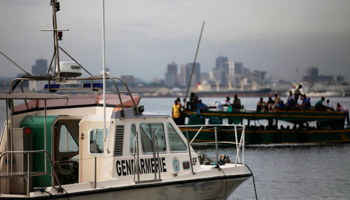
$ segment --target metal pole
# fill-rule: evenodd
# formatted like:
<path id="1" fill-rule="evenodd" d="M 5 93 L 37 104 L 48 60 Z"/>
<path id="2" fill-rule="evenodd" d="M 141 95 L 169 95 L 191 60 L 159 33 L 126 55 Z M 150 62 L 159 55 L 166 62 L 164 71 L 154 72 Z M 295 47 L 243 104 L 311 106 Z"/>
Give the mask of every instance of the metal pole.
<path id="1" fill-rule="evenodd" d="M 136 154 L 135 150 L 136 146 L 136 138 L 135 136 L 133 143 L 133 155 L 134 163 L 133 161 L 134 165 L 134 171 L 133 169 L 134 178 L 134 183 L 135 181 L 136 172 L 135 174 L 136 170 L 135 172 L 136 169 L 136 161 L 135 157 L 136 159 Z"/>
<path id="2" fill-rule="evenodd" d="M 197 132 L 193 138 L 190 142 L 191 145 L 195 139 L 200 132 L 203 128 L 205 126 L 202 126 Z M 186 129 L 186 131 L 187 131 L 187 130 Z M 187 139 L 188 139 L 188 138 L 187 137 Z"/>
<path id="3" fill-rule="evenodd" d="M 136 130 L 136 134 L 137 142 L 136 140 L 137 152 L 137 157 L 136 164 L 137 166 L 136 165 L 137 175 L 137 180 L 140 181 L 140 177 L 139 166 L 139 144 L 138 133 Z"/>
<path id="4" fill-rule="evenodd" d="M 27 153 L 27 174 L 28 172 L 27 177 L 27 196 L 29 196 L 29 192 L 30 182 L 30 153 Z"/>
<path id="5" fill-rule="evenodd" d="M 6 100 L 6 120 L 7 136 L 7 151 L 9 151 L 10 145 L 10 130 L 9 126 L 8 113 L 8 103 L 9 105 L 8 101 L 10 100 Z M 8 176 L 9 168 L 9 162 L 7 162 L 7 174 Z M 9 161 L 9 157 L 8 155 L 6 156 L 8 161 Z"/>
<path id="6" fill-rule="evenodd" d="M 218 160 L 219 162 L 218 157 L 218 148 L 217 133 L 217 127 L 214 127 L 215 133 L 215 142 L 216 152 L 216 156 L 217 166 L 219 166 L 219 163 Z"/>
<path id="7" fill-rule="evenodd" d="M 192 174 L 195 174 L 193 168 L 193 166 L 191 154 L 191 148 L 189 142 L 188 130 L 186 129 L 187 144 L 188 146 L 189 155 L 191 170 Z"/>
<path id="8" fill-rule="evenodd" d="M 105 1 L 103 0 L 103 9 L 102 16 L 103 14 L 102 24 L 103 22 L 102 30 L 102 41 L 103 39 L 102 46 L 102 54 L 103 60 L 102 58 L 103 70 L 103 112 L 104 126 L 103 124 L 104 130 L 104 139 L 106 139 L 106 84 L 105 67 Z"/>
<path id="9" fill-rule="evenodd" d="M 89 75 L 93 77 L 93 75 L 88 71 L 77 61 L 69 54 L 61 47 L 58 47 L 69 57 L 78 65 L 83 69 L 85 69 L 83 70 L 89 74 Z"/>
<path id="10" fill-rule="evenodd" d="M 159 179 L 161 179 L 160 165 L 159 162 L 160 164 L 159 159 L 159 155 L 158 140 L 156 136 L 155 135 L 156 142 L 157 156 L 157 163 L 156 167 L 157 165 L 158 175 Z"/>
<path id="11" fill-rule="evenodd" d="M 18 67 L 28 75 L 32 75 L 26 71 L 17 64 L 12 60 L 0 51 L 0 55 L 1 54 L 15 65 Z"/>
<path id="12" fill-rule="evenodd" d="M 154 163 L 156 158 L 155 155 L 155 134 L 153 130 L 152 134 L 152 138 L 153 150 L 153 157 Z M 154 171 L 154 179 L 156 179 L 156 170 L 155 170 Z M 154 166 L 154 170 L 155 168 Z"/>
<path id="13" fill-rule="evenodd" d="M 187 99 L 188 94 L 190 85 L 191 83 L 191 81 L 194 69 L 196 61 L 196 60 L 198 53 L 199 48 L 201 39 L 204 26 L 205 22 L 203 20 L 203 23 L 200 35 L 199 41 L 197 47 L 196 53 L 193 65 L 190 78 L 186 94 L 185 99 Z"/>
<path id="14" fill-rule="evenodd" d="M 53 27 L 55 48 L 56 60 L 56 72 L 58 75 L 58 80 L 60 81 L 61 79 L 59 57 L 58 40 L 57 29 L 57 25 L 56 10 L 55 6 L 56 0 L 51 0 L 52 9 L 53 13 Z"/>
<path id="15" fill-rule="evenodd" d="M 245 145 L 245 127 L 244 125 L 242 132 L 243 141 L 242 142 L 242 163 L 244 164 L 245 163 L 244 160 L 244 153 L 245 147 L 244 149 Z"/>
<path id="16" fill-rule="evenodd" d="M 94 187 L 96 190 L 96 166 L 97 168 L 96 155 L 94 161 L 95 161 L 94 165 L 95 163 L 94 177 Z"/>
<path id="17" fill-rule="evenodd" d="M 44 101 L 44 150 L 47 151 L 47 119 L 46 104 L 46 98 Z M 44 155 L 44 160 L 45 172 L 47 172 L 47 158 L 45 154 Z"/>
<path id="18" fill-rule="evenodd" d="M 13 151 L 13 126 L 14 122 L 13 118 L 14 106 L 14 100 L 11 100 L 11 129 L 10 133 L 11 137 L 11 149 L 9 150 Z M 13 154 L 11 154 L 10 164 L 11 172 L 13 172 Z"/>

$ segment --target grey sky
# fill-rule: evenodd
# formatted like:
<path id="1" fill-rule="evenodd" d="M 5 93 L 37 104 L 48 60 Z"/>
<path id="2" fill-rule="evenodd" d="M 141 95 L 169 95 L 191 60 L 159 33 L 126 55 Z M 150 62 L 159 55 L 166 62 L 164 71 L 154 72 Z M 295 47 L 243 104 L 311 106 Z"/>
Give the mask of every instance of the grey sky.
<path id="1" fill-rule="evenodd" d="M 318 66 L 321 74 L 342 75 L 350 75 L 350 0 L 295 0 L 291 1 L 265 0 L 180 1 L 151 0 L 125 1 L 105 0 L 106 10 L 106 64 L 113 76 L 134 75 L 150 81 L 153 77 L 164 78 L 164 71 L 167 64 L 173 61 L 180 65 L 193 62 L 202 22 L 206 22 L 197 61 L 201 63 L 201 70 L 209 72 L 214 66 L 216 57 L 220 55 L 225 56 L 230 60 L 243 62 L 245 67 L 267 71 L 267 77 L 276 76 L 288 80 L 295 79 L 297 66 L 301 75 L 305 74 L 305 69 L 310 66 Z M 49 0 L 0 0 L 0 50 L 29 72 L 36 59 L 42 58 L 50 60 L 53 53 L 52 33 L 39 31 L 53 27 Z M 63 35 L 60 45 L 93 74 L 99 74 L 102 68 L 101 44 L 102 38 L 102 0 L 61 0 L 61 9 L 58 13 L 58 29 L 71 29 Z M 0 55 L 0 77 L 17 75 L 21 71 Z M 70 60 L 63 55 L 61 60 Z"/>

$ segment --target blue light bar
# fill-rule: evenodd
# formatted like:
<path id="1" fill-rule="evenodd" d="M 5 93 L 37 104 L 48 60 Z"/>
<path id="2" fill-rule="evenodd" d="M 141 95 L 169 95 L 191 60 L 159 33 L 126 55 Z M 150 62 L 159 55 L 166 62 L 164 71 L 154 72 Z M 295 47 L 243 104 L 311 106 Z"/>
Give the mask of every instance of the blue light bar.
<path id="1" fill-rule="evenodd" d="M 73 84 L 50 84 L 50 90 L 74 90 L 79 89 L 77 90 L 86 89 L 91 89 L 91 83 L 75 83 Z M 95 89 L 102 89 L 103 87 L 103 83 L 93 83 L 92 88 Z M 46 83 L 44 89 L 47 90 L 49 90 L 49 85 L 47 84 Z"/>

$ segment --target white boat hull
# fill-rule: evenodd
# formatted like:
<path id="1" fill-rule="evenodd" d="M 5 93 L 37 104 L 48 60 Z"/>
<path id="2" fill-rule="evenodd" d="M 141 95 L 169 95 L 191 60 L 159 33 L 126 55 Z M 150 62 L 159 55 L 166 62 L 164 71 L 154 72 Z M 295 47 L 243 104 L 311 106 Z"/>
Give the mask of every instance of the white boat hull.
<path id="1" fill-rule="evenodd" d="M 173 182 L 168 182 L 164 181 L 149 183 L 126 185 L 127 186 L 110 187 L 104 188 L 102 187 L 92 188 L 93 184 L 91 183 L 87 183 L 71 185 L 64 185 L 63 187 L 68 193 L 57 193 L 56 189 L 52 188 L 48 191 L 57 199 L 67 199 L 67 197 L 72 200 L 87 200 L 92 199 L 115 200 L 134 199 L 132 200 L 155 199 L 159 200 L 164 199 L 164 200 L 181 199 L 199 199 L 203 200 L 218 199 L 227 199 L 234 191 L 238 187 L 246 180 L 250 178 L 251 174 L 249 173 L 238 175 L 222 176 L 199 179 L 198 178 L 190 180 L 184 180 Z M 2 194 L 0 198 L 30 199 L 52 199 L 52 197 L 46 193 L 42 193 L 38 191 L 32 192 L 31 193 L 30 197 L 23 195 L 10 195 Z M 91 186 L 88 188 L 85 186 Z"/>
<path id="2" fill-rule="evenodd" d="M 241 178 L 228 179 L 226 183 L 226 179 L 212 180 L 199 181 L 194 182 L 184 181 L 178 184 L 174 184 L 159 186 L 163 183 L 156 184 L 155 182 L 154 186 L 147 185 L 141 186 L 130 187 L 130 189 L 122 188 L 124 189 L 107 189 L 104 191 L 94 191 L 84 192 L 80 194 L 79 193 L 75 194 L 78 196 L 70 196 L 70 199 L 80 200 L 95 199 L 118 199 L 122 200 L 127 199 L 131 199 L 135 200 L 140 199 L 155 199 L 159 200 L 164 199 L 164 200 L 181 199 L 227 199 L 230 194 L 242 183 L 250 177 L 239 177 Z M 226 194 L 226 184 L 230 189 Z"/>
<path id="3" fill-rule="evenodd" d="M 250 178 L 251 173 L 247 171 L 245 165 L 238 164 L 235 168 L 233 164 L 227 164 L 218 169 L 214 169 L 214 165 L 206 165 L 202 167 L 202 170 L 194 174 L 191 173 L 184 176 L 168 178 L 165 178 L 160 181 L 153 181 L 137 183 L 132 182 L 121 184 L 119 180 L 100 181 L 96 183 L 96 189 L 92 182 L 64 185 L 62 186 L 66 192 L 58 193 L 56 189 L 52 187 L 47 188 L 47 191 L 53 195 L 57 199 L 67 199 L 68 195 L 70 199 L 75 200 L 104 199 L 102 200 L 117 199 L 131 199 L 135 200 L 140 199 L 162 199 L 166 200 L 179 199 L 227 199 L 234 191 L 238 187 L 246 180 Z M 23 195 L 15 195 L 1 194 L 0 198 L 33 199 L 52 199 L 52 196 L 46 193 L 42 193 L 39 191 L 30 192 L 30 197 Z"/>

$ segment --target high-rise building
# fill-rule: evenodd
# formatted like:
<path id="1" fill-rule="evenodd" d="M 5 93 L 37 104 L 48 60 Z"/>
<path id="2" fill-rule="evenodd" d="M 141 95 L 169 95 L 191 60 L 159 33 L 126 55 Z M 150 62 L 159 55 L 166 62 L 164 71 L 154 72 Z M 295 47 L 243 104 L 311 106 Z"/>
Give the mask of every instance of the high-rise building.
<path id="1" fill-rule="evenodd" d="M 223 69 L 225 68 L 225 64 L 228 60 L 228 58 L 226 57 L 220 56 L 216 58 L 216 65 L 215 69 Z"/>
<path id="2" fill-rule="evenodd" d="M 309 82 L 310 83 L 321 82 L 334 81 L 334 80 L 333 76 L 331 76 L 319 75 L 319 71 L 317 67 L 314 66 L 312 67 L 307 68 L 306 72 L 306 76 L 303 76 L 303 81 Z"/>
<path id="3" fill-rule="evenodd" d="M 226 73 L 228 77 L 227 78 L 228 80 L 226 81 L 230 81 L 231 84 L 236 84 L 237 82 L 236 76 L 237 77 L 243 75 L 244 73 L 243 63 L 239 62 L 229 61 L 228 60 L 225 64 Z"/>
<path id="4" fill-rule="evenodd" d="M 310 67 L 306 69 L 306 75 L 309 76 L 318 76 L 319 74 L 318 68 L 314 66 L 312 67 Z"/>
<path id="5" fill-rule="evenodd" d="M 36 64 L 32 66 L 32 74 L 37 75 L 45 75 L 47 72 L 47 60 L 43 59 L 37 59 L 36 62 Z M 45 83 L 46 82 L 30 81 L 28 83 L 28 87 L 29 91 L 42 91 L 44 89 Z"/>
<path id="6" fill-rule="evenodd" d="M 179 81 L 177 79 L 177 64 L 174 62 L 170 63 L 172 64 L 168 64 L 165 72 L 165 86 L 175 86 Z"/>
<path id="7" fill-rule="evenodd" d="M 192 80 L 194 80 L 197 82 L 195 83 L 199 83 L 201 82 L 200 77 L 200 73 L 201 75 L 200 70 L 200 63 L 195 63 L 193 72 L 193 76 L 195 75 L 196 78 Z M 192 70 L 193 64 L 194 63 L 189 63 L 187 64 L 191 66 L 191 70 Z"/>
<path id="8" fill-rule="evenodd" d="M 45 59 L 37 59 L 36 62 L 36 64 L 32 66 L 32 74 L 39 75 L 43 75 L 47 73 L 47 60 Z"/>
<path id="9" fill-rule="evenodd" d="M 192 70 L 192 66 L 191 64 L 187 64 L 185 65 L 181 65 L 181 74 L 180 72 L 181 78 L 181 85 L 184 86 L 188 86 L 191 75 Z M 192 74 L 191 86 L 195 86 L 197 83 L 197 76 L 198 76 L 195 72 L 197 64 L 199 65 L 199 63 L 196 63 L 196 64 L 193 75 Z M 200 76 L 200 74 L 198 75 Z M 198 78 L 200 79 L 200 77 Z"/>

